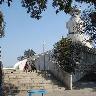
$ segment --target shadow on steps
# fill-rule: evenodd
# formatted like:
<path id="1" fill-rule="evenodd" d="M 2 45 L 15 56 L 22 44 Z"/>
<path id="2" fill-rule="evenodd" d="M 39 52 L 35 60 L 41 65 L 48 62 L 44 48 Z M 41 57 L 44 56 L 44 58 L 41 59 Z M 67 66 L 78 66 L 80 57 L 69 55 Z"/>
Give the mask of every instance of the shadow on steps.
<path id="1" fill-rule="evenodd" d="M 9 83 L 4 83 L 3 86 L 3 96 L 7 96 L 11 94 L 13 96 L 17 95 L 20 91 L 19 92 L 18 87 L 13 84 Z"/>

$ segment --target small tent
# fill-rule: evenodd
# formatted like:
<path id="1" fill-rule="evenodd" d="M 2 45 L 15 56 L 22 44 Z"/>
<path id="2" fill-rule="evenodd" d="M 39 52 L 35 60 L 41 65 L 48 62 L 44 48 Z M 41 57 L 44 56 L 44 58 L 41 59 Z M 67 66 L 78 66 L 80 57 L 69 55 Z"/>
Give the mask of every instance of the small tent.
<path id="1" fill-rule="evenodd" d="M 23 70 L 24 70 L 24 67 L 27 61 L 27 59 L 24 59 L 24 60 L 17 62 L 13 67 L 14 69 Z"/>

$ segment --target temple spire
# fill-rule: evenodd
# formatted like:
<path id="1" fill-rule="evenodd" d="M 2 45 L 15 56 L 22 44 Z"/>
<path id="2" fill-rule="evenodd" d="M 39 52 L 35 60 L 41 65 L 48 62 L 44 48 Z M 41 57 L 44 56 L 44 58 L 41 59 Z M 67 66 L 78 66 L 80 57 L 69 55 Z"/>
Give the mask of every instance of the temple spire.
<path id="1" fill-rule="evenodd" d="M 93 48 L 93 46 L 92 42 L 88 42 L 90 41 L 90 36 L 85 34 L 84 29 L 85 29 L 84 22 L 80 17 L 81 10 L 76 8 L 73 8 L 70 13 L 71 17 L 69 20 L 66 24 L 67 30 L 68 28 L 68 38 L 72 40 L 73 42 L 78 43 L 78 42 L 85 46 L 90 47 L 88 48 Z"/>

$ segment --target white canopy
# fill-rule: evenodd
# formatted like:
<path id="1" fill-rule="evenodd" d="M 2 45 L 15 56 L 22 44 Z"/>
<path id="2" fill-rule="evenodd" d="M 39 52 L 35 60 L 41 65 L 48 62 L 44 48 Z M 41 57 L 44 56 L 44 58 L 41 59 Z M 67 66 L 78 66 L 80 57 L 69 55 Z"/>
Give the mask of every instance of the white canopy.
<path id="1" fill-rule="evenodd" d="M 25 65 L 27 61 L 27 59 L 25 59 L 23 60 L 18 62 L 12 67 L 15 69 L 23 70 Z"/>

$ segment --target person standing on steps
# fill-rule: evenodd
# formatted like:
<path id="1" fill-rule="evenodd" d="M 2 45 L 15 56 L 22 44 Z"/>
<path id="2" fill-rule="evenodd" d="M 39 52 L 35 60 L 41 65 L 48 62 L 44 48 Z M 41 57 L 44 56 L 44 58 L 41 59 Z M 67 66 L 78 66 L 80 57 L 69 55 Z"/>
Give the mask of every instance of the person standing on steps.
<path id="1" fill-rule="evenodd" d="M 28 64 L 27 61 L 24 67 L 24 72 L 26 72 L 27 74 L 28 68 Z"/>

